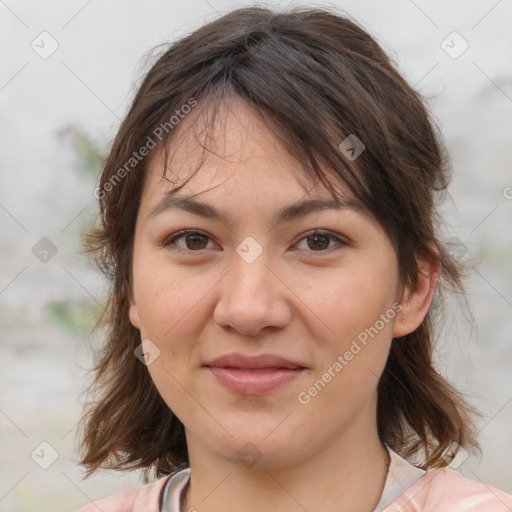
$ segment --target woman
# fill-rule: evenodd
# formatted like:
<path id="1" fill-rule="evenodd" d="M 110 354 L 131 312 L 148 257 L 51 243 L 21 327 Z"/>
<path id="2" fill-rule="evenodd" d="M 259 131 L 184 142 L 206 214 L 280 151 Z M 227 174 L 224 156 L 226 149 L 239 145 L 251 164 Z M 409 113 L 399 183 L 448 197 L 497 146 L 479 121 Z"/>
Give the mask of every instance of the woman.
<path id="1" fill-rule="evenodd" d="M 115 139 L 95 194 L 100 201 L 101 222 L 85 239 L 87 251 L 96 257 L 112 285 L 105 318 L 110 333 L 96 370 L 96 401 L 90 404 L 83 422 L 83 463 L 90 473 L 102 468 L 155 470 L 157 481 L 79 509 L 89 511 L 288 511 L 504 511 L 512 508 L 512 496 L 464 477 L 446 465 L 478 447 L 470 407 L 432 365 L 433 321 L 438 318 L 442 287 L 462 288 L 458 267 L 435 234 L 435 193 L 447 188 L 448 174 L 444 149 L 421 98 L 403 79 L 374 39 L 354 22 L 326 9 L 299 9 L 278 13 L 255 7 L 236 10 L 173 44 L 148 72 Z"/>

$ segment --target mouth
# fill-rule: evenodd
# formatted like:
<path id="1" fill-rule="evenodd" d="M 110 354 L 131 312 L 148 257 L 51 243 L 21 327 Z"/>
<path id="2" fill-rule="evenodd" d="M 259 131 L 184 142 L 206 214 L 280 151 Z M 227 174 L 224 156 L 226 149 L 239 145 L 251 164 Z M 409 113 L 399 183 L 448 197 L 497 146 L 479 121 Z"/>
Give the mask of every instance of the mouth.
<path id="1" fill-rule="evenodd" d="M 227 389 L 237 393 L 249 395 L 261 395 L 270 393 L 288 384 L 299 376 L 307 369 L 305 365 L 276 354 L 269 354 L 249 355 L 241 353 L 229 353 L 208 362 L 204 365 L 215 378 L 217 383 L 219 383 Z"/>
<path id="2" fill-rule="evenodd" d="M 275 391 L 289 383 L 298 377 L 307 368 L 301 367 L 290 368 L 284 367 L 249 368 L 206 366 L 218 382 L 226 388 L 237 393 L 252 395 L 263 395 Z"/>

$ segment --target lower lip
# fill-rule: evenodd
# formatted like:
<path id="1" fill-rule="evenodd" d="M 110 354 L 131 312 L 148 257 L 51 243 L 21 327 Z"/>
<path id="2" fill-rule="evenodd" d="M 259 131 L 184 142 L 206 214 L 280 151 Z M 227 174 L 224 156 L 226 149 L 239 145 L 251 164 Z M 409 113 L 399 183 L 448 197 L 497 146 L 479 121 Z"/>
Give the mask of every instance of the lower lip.
<path id="1" fill-rule="evenodd" d="M 284 368 L 276 369 L 264 369 L 254 370 L 230 368 L 212 367 L 207 367 L 223 386 L 229 389 L 243 394 L 262 395 L 273 391 L 281 387 L 299 376 L 304 369 L 303 368 L 293 369 Z"/>

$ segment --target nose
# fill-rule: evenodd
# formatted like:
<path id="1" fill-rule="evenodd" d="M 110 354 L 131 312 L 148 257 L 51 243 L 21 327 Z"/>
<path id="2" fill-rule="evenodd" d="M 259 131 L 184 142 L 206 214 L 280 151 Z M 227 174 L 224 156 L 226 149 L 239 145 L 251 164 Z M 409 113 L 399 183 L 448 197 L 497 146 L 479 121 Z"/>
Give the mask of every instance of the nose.
<path id="1" fill-rule="evenodd" d="M 231 269 L 220 282 L 220 296 L 214 311 L 214 321 L 221 327 L 225 329 L 233 329 L 246 336 L 257 336 L 264 328 L 284 328 L 290 321 L 292 316 L 289 298 L 291 293 L 285 283 L 284 276 L 280 275 L 278 271 L 271 269 L 264 252 L 255 261 L 248 263 L 236 253 L 233 257 L 233 263 Z"/>

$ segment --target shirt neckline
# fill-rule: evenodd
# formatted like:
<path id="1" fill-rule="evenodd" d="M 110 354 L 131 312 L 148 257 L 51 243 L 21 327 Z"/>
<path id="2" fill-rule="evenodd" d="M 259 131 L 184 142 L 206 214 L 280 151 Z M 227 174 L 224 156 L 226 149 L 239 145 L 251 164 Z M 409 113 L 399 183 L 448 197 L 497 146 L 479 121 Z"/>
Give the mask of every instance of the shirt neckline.
<path id="1" fill-rule="evenodd" d="M 164 486 L 161 494 L 158 512 L 180 512 L 182 507 L 185 491 L 189 487 L 191 470 L 189 467 L 184 469 L 180 470 L 169 477 Z"/>
<path id="2" fill-rule="evenodd" d="M 426 473 L 426 470 L 416 467 L 386 445 L 390 456 L 390 464 L 383 491 L 378 504 L 373 512 L 380 512 L 394 501 Z M 190 481 L 191 468 L 185 468 L 177 472 L 170 476 L 165 484 L 161 495 L 159 512 L 180 512 L 185 493 Z"/>
<path id="3" fill-rule="evenodd" d="M 401 495 L 413 484 L 423 476 L 427 471 L 417 467 L 402 457 L 396 452 L 386 445 L 391 458 L 388 473 L 383 491 L 379 502 L 373 512 L 381 512 L 384 508 L 392 503 Z"/>

